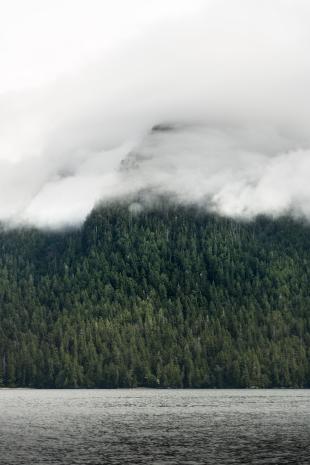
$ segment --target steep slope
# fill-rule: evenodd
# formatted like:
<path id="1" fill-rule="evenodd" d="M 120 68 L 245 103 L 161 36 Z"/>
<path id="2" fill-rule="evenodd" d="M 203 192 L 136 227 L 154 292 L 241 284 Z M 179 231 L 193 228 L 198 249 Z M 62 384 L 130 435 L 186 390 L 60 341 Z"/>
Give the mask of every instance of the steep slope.
<path id="1" fill-rule="evenodd" d="M 163 387 L 251 387 L 310 386 L 310 226 L 286 217 L 275 220 L 261 217 L 252 222 L 239 222 L 205 213 L 195 208 L 176 206 L 168 204 L 142 210 L 138 204 L 130 205 L 115 203 L 96 209 L 80 229 L 55 233 L 28 229 L 0 231 L 0 383 L 4 386 L 63 387 L 115 387 L 138 386 Z"/>

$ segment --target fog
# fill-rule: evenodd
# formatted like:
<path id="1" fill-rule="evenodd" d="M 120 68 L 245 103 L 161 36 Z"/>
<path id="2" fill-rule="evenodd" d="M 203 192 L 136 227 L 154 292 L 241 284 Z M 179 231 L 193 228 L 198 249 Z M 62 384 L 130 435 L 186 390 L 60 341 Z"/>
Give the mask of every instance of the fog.
<path id="1" fill-rule="evenodd" d="M 263 213 L 275 216 L 285 213 L 310 217 L 310 107 L 308 86 L 310 81 L 310 5 L 306 0 L 229 0 L 132 2 L 130 9 L 125 1 L 118 0 L 113 8 L 106 1 L 46 2 L 47 11 L 36 0 L 29 0 L 26 7 L 21 1 L 13 0 L 11 6 L 5 6 L 0 21 L 1 76 L 0 81 L 0 219 L 9 225 L 26 224 L 55 228 L 81 223 L 94 206 L 101 201 L 150 189 L 156 193 L 170 193 L 182 203 L 195 203 L 224 215 L 247 218 Z"/>

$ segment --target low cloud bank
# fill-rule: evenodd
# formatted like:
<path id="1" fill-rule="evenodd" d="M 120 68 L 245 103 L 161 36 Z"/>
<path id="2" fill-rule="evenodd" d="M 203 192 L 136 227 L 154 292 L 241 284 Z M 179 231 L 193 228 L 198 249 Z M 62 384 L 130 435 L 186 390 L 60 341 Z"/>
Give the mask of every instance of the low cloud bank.
<path id="1" fill-rule="evenodd" d="M 29 88 L 3 91 L 0 96 L 0 220 L 12 225 L 28 223 L 48 228 L 80 223 L 98 202 L 151 188 L 159 193 L 172 192 L 183 202 L 195 202 L 221 214 L 249 218 L 261 213 L 276 215 L 288 212 L 310 218 L 310 107 L 308 87 L 310 80 L 310 7 L 307 1 L 274 0 L 270 1 L 234 0 L 228 2 L 211 0 L 203 2 L 182 2 L 185 13 L 174 20 L 165 16 L 113 51 L 103 53 L 100 46 L 91 63 L 82 64 L 51 81 Z"/>

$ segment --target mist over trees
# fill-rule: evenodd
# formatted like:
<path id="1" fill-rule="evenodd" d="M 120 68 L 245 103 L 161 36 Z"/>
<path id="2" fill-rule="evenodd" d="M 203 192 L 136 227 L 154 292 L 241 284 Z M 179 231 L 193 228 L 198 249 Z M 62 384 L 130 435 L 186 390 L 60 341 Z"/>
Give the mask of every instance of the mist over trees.
<path id="1" fill-rule="evenodd" d="M 150 387 L 310 387 L 310 226 L 286 216 L 275 220 L 260 216 L 253 222 L 239 222 L 203 212 L 196 208 L 168 204 L 143 210 L 119 202 L 95 209 L 81 228 L 60 232 L 49 232 L 32 229 L 0 230 L 0 385 L 51 388 L 97 387 L 104 388 L 145 386 Z"/>
<path id="2" fill-rule="evenodd" d="M 114 197 L 130 195 L 144 189 L 157 189 L 158 193 L 174 192 L 182 202 L 202 203 L 207 197 L 218 214 L 228 216 L 254 217 L 258 214 L 280 215 L 293 208 L 295 213 L 310 218 L 310 139 L 309 124 L 310 116 L 309 93 L 310 71 L 310 4 L 308 0 L 194 0 L 130 0 L 91 0 L 91 8 L 87 0 L 47 0 L 48 5 L 37 0 L 12 0 L 2 2 L 0 20 L 1 42 L 0 109 L 0 221 L 44 227 L 59 227 L 82 223 L 100 198 L 106 201 Z"/>

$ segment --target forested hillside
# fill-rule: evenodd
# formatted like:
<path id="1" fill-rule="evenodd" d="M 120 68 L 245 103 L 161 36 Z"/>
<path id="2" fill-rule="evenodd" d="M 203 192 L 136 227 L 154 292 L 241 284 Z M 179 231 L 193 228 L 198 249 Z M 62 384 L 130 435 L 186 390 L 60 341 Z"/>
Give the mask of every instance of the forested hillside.
<path id="1" fill-rule="evenodd" d="M 57 233 L 26 229 L 0 230 L 0 386 L 64 387 L 131 387 L 138 386 L 161 387 L 310 387 L 310 226 L 286 217 L 277 220 L 258 218 L 252 222 L 238 222 L 202 212 L 194 208 L 169 205 L 149 208 L 138 213 L 139 208 L 128 209 L 128 205 L 115 203 L 96 209 L 80 229 Z"/>

